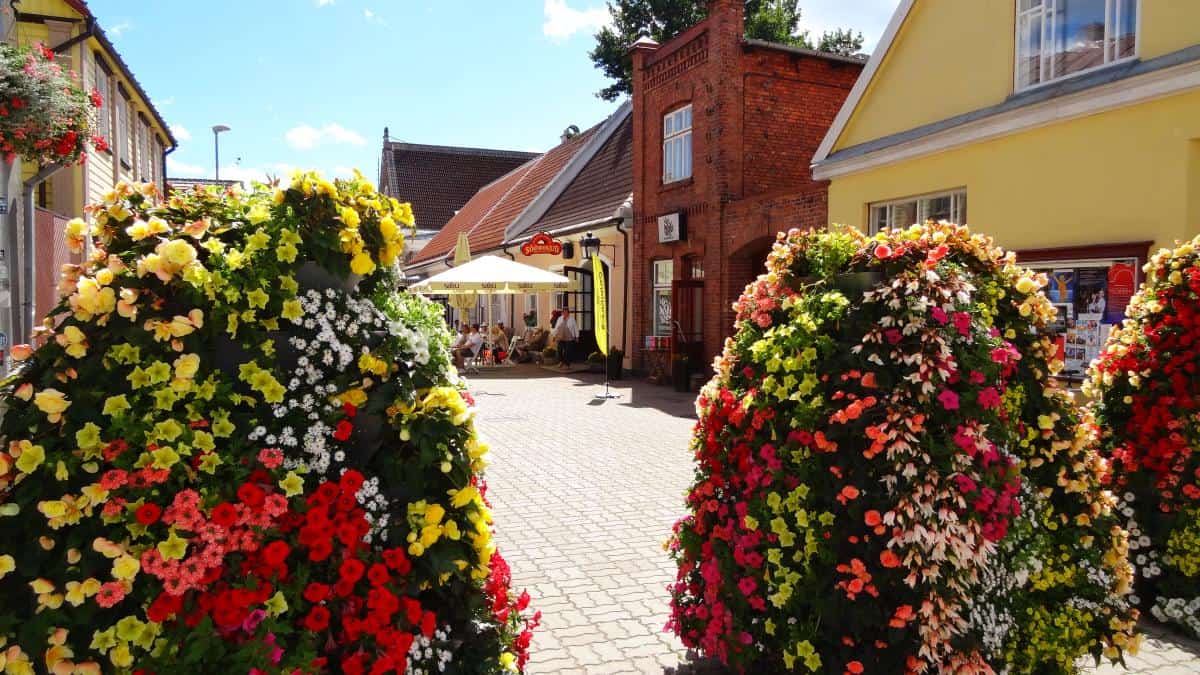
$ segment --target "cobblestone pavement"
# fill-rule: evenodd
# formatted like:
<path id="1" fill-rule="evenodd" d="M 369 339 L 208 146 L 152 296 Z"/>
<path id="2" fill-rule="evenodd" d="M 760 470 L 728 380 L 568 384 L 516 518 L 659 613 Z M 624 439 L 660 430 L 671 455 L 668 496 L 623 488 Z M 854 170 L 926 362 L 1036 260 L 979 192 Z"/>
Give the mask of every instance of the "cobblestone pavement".
<path id="1" fill-rule="evenodd" d="M 599 375 L 565 375 L 530 366 L 468 378 L 480 412 L 477 427 L 492 447 L 488 497 L 494 505 L 498 543 L 513 572 L 515 588 L 528 588 L 535 608 L 543 612 L 543 626 L 535 633 L 528 673 L 719 673 L 719 669 L 688 664 L 683 646 L 663 629 L 668 612 L 666 586 L 674 578 L 674 566 L 661 547 L 675 519 L 682 514 L 684 493 L 693 475 L 687 440 L 695 418 L 691 397 L 639 381 L 614 383 L 613 390 L 620 398 L 604 401 L 592 397 L 604 389 Z M 1179 675 L 1200 673 L 1200 645 L 1147 626 L 1147 640 L 1140 655 L 1128 659 L 1129 670 L 1107 666 L 1084 671 L 1096 675 L 1124 673 Z"/>

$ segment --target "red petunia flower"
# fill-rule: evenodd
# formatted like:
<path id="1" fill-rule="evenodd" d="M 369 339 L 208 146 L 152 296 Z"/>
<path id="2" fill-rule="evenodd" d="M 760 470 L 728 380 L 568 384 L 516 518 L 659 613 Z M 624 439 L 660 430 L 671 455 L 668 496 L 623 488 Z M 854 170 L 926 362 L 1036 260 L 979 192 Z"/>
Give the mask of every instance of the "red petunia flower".
<path id="1" fill-rule="evenodd" d="M 319 632 L 324 630 L 328 627 L 330 619 L 330 614 L 329 610 L 322 606 L 315 606 L 309 612 L 303 621 L 303 625 L 308 631 Z"/>
<path id="2" fill-rule="evenodd" d="M 353 430 L 353 424 L 347 420 L 344 419 L 339 421 L 333 435 L 336 440 L 344 442 L 348 440 Z"/>
<path id="3" fill-rule="evenodd" d="M 139 507 L 135 513 L 135 517 L 138 522 L 143 525 L 148 526 L 158 521 L 162 514 L 162 509 L 159 505 L 152 503 L 147 503 Z"/>

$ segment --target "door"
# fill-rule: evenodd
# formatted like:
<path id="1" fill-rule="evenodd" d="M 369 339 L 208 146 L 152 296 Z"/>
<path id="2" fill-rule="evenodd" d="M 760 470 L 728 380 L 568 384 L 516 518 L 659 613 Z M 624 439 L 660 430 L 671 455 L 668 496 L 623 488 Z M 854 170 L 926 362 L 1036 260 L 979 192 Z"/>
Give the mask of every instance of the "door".
<path id="1" fill-rule="evenodd" d="M 703 333 L 703 309 L 704 281 L 700 279 L 686 279 L 672 281 L 672 300 L 673 356 L 684 355 L 689 359 L 689 368 L 693 371 L 701 370 L 704 356 Z"/>

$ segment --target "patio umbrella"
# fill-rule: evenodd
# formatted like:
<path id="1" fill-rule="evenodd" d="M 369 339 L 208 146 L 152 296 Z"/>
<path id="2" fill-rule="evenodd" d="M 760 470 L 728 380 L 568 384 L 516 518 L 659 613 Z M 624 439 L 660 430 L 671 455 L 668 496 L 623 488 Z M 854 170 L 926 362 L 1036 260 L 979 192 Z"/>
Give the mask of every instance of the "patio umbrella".
<path id="1" fill-rule="evenodd" d="M 473 294 L 517 294 L 569 290 L 570 280 L 565 276 L 496 256 L 484 256 L 430 277 L 411 286 L 409 290 L 416 293 L 454 295 Z"/>
<path id="2" fill-rule="evenodd" d="M 458 267 L 467 264 L 471 259 L 470 245 L 466 231 L 459 233 L 454 254 L 454 266 Z M 449 299 L 450 306 L 459 310 L 459 321 L 464 320 L 464 313 L 476 306 L 476 295 L 472 293 L 452 294 Z"/>

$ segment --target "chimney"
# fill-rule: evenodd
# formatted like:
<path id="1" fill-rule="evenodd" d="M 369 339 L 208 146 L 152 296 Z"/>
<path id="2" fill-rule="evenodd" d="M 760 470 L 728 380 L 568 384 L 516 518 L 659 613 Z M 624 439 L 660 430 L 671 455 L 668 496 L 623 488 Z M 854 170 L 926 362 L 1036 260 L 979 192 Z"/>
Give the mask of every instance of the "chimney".
<path id="1" fill-rule="evenodd" d="M 745 33 L 744 25 L 745 21 L 744 11 L 745 5 L 744 0 L 709 0 L 707 13 L 711 28 L 716 29 L 720 33 L 722 38 L 727 37 L 726 33 L 731 33 L 738 38 L 739 45 Z"/>
<path id="2" fill-rule="evenodd" d="M 383 141 L 385 144 L 390 141 L 389 140 L 389 128 L 385 125 L 383 137 Z"/>

